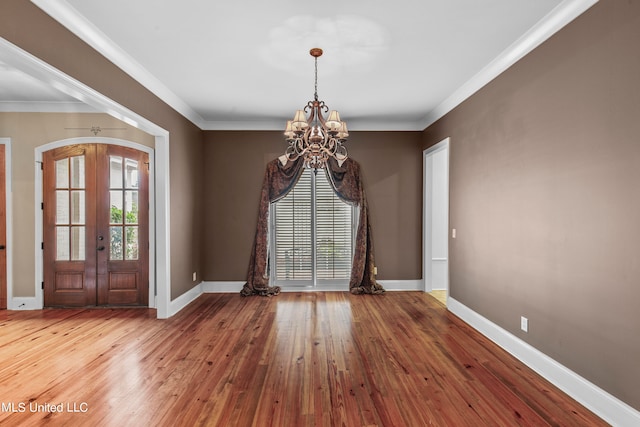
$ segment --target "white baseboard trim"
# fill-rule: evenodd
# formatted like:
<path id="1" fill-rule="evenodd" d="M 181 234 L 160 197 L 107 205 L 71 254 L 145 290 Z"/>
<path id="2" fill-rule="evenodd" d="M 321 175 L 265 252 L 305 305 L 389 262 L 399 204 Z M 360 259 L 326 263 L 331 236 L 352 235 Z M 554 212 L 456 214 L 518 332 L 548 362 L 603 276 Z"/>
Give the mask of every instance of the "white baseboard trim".
<path id="1" fill-rule="evenodd" d="M 384 287 L 386 291 L 424 291 L 424 283 L 422 279 L 418 279 L 414 280 L 378 280 L 377 282 Z"/>
<path id="2" fill-rule="evenodd" d="M 447 303 L 447 309 L 532 369 L 607 422 L 617 427 L 640 426 L 640 412 L 595 385 L 509 332 L 454 299 L 449 297 Z"/>
<path id="3" fill-rule="evenodd" d="M 206 281 L 202 283 L 202 289 L 204 293 L 239 293 L 246 282 L 244 281 Z M 379 280 L 378 282 L 388 291 L 424 291 L 423 282 L 420 278 L 416 280 Z M 309 289 L 291 287 L 289 288 L 283 287 L 282 292 L 302 292 Z M 329 288 L 321 289 L 324 291 L 348 291 L 348 288 L 344 287 L 337 287 L 335 288 Z"/>
<path id="4" fill-rule="evenodd" d="M 12 297 L 8 302 L 7 306 L 9 310 L 41 310 L 43 307 L 38 301 L 36 297 Z"/>
<path id="5" fill-rule="evenodd" d="M 173 316 L 183 309 L 189 304 L 195 300 L 201 295 L 203 294 L 203 286 L 202 282 L 201 282 L 188 291 L 184 293 L 177 298 L 170 301 L 169 306 L 169 317 Z"/>
<path id="6" fill-rule="evenodd" d="M 416 280 L 377 280 L 387 291 L 424 291 L 424 284 L 420 278 Z M 208 282 L 202 282 L 202 291 L 206 293 L 231 292 L 233 293 L 241 291 L 246 282 L 226 282 L 210 281 Z M 282 292 L 303 292 L 307 289 L 301 288 L 300 289 L 293 287 L 289 288 L 283 287 Z M 345 291 L 349 290 L 340 288 L 330 289 L 321 289 L 324 291 L 328 290 Z"/>

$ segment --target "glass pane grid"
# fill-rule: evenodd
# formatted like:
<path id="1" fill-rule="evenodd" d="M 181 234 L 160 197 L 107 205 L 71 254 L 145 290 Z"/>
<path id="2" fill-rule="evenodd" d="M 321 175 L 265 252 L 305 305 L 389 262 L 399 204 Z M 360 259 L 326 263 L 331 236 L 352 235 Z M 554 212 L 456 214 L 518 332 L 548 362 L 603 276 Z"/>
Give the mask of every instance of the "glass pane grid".
<path id="1" fill-rule="evenodd" d="M 81 189 L 85 188 L 85 160 L 84 156 L 76 156 L 70 158 L 71 168 L 71 188 L 77 189 Z"/>
<path id="2" fill-rule="evenodd" d="M 58 160 L 55 163 L 55 170 L 56 188 L 61 189 L 65 189 L 69 188 L 69 164 L 68 157 L 64 159 Z"/>
<path id="3" fill-rule="evenodd" d="M 109 258 L 112 260 L 122 260 L 124 255 L 123 240 L 123 227 L 117 226 L 110 226 L 110 243 Z"/>
<path id="4" fill-rule="evenodd" d="M 56 261 L 66 261 L 70 260 L 70 248 L 69 227 L 63 226 L 65 227 L 56 227 Z"/>
<path id="5" fill-rule="evenodd" d="M 110 156 L 109 184 L 110 188 L 110 240 L 109 259 L 114 260 L 137 260 L 139 256 L 139 200 L 138 181 L 138 161 L 117 156 Z"/>
<path id="6" fill-rule="evenodd" d="M 55 243 L 55 260 L 60 261 L 82 261 L 86 259 L 85 216 L 86 212 L 85 195 L 85 159 L 84 155 L 55 160 L 55 222 L 56 226 Z"/>

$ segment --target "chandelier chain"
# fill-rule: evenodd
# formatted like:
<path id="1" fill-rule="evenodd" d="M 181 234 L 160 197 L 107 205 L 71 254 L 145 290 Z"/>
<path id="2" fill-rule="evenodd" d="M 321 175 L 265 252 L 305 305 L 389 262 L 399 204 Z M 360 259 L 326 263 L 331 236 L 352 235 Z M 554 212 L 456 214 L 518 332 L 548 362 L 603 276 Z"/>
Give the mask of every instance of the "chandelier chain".
<path id="1" fill-rule="evenodd" d="M 318 78 L 317 80 L 318 72 L 318 59 L 319 58 L 315 57 L 315 85 L 314 100 L 317 101 L 318 101 Z"/>

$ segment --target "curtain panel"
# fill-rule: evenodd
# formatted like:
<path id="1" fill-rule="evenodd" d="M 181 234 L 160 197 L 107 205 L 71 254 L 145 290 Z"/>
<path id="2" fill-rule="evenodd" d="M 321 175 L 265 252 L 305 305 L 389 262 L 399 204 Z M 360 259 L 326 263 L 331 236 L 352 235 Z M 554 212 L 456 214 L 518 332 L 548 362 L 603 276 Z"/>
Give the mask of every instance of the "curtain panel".
<path id="1" fill-rule="evenodd" d="M 362 182 L 359 163 L 349 158 L 340 165 L 334 158 L 329 160 L 326 173 L 337 196 L 346 202 L 359 207 L 359 215 L 349 287 L 350 292 L 354 294 L 378 294 L 384 292 L 384 288 L 376 282 L 374 273 L 375 259 L 367 204 Z M 280 287 L 269 285 L 269 206 L 287 195 L 297 182 L 303 171 L 303 160 L 300 158 L 295 161 L 289 161 L 284 164 L 277 158 L 267 164 L 261 192 L 257 226 L 248 269 L 247 281 L 240 293 L 244 296 L 257 295 L 270 296 L 280 293 Z"/>

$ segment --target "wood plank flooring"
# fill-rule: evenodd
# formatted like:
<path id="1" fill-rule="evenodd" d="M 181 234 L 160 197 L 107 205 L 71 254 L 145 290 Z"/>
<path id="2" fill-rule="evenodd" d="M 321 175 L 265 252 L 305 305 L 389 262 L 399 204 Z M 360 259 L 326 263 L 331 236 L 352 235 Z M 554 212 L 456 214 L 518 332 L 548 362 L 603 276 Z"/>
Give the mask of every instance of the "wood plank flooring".
<path id="1" fill-rule="evenodd" d="M 333 292 L 283 293 L 276 297 L 242 297 L 237 294 L 205 294 L 170 320 L 157 320 L 153 309 L 48 310 L 27 312 L 0 312 L 0 425 L 133 426 L 505 426 L 601 426 L 605 423 L 452 315 L 430 295 L 419 292 L 390 292 L 376 296 Z"/>

